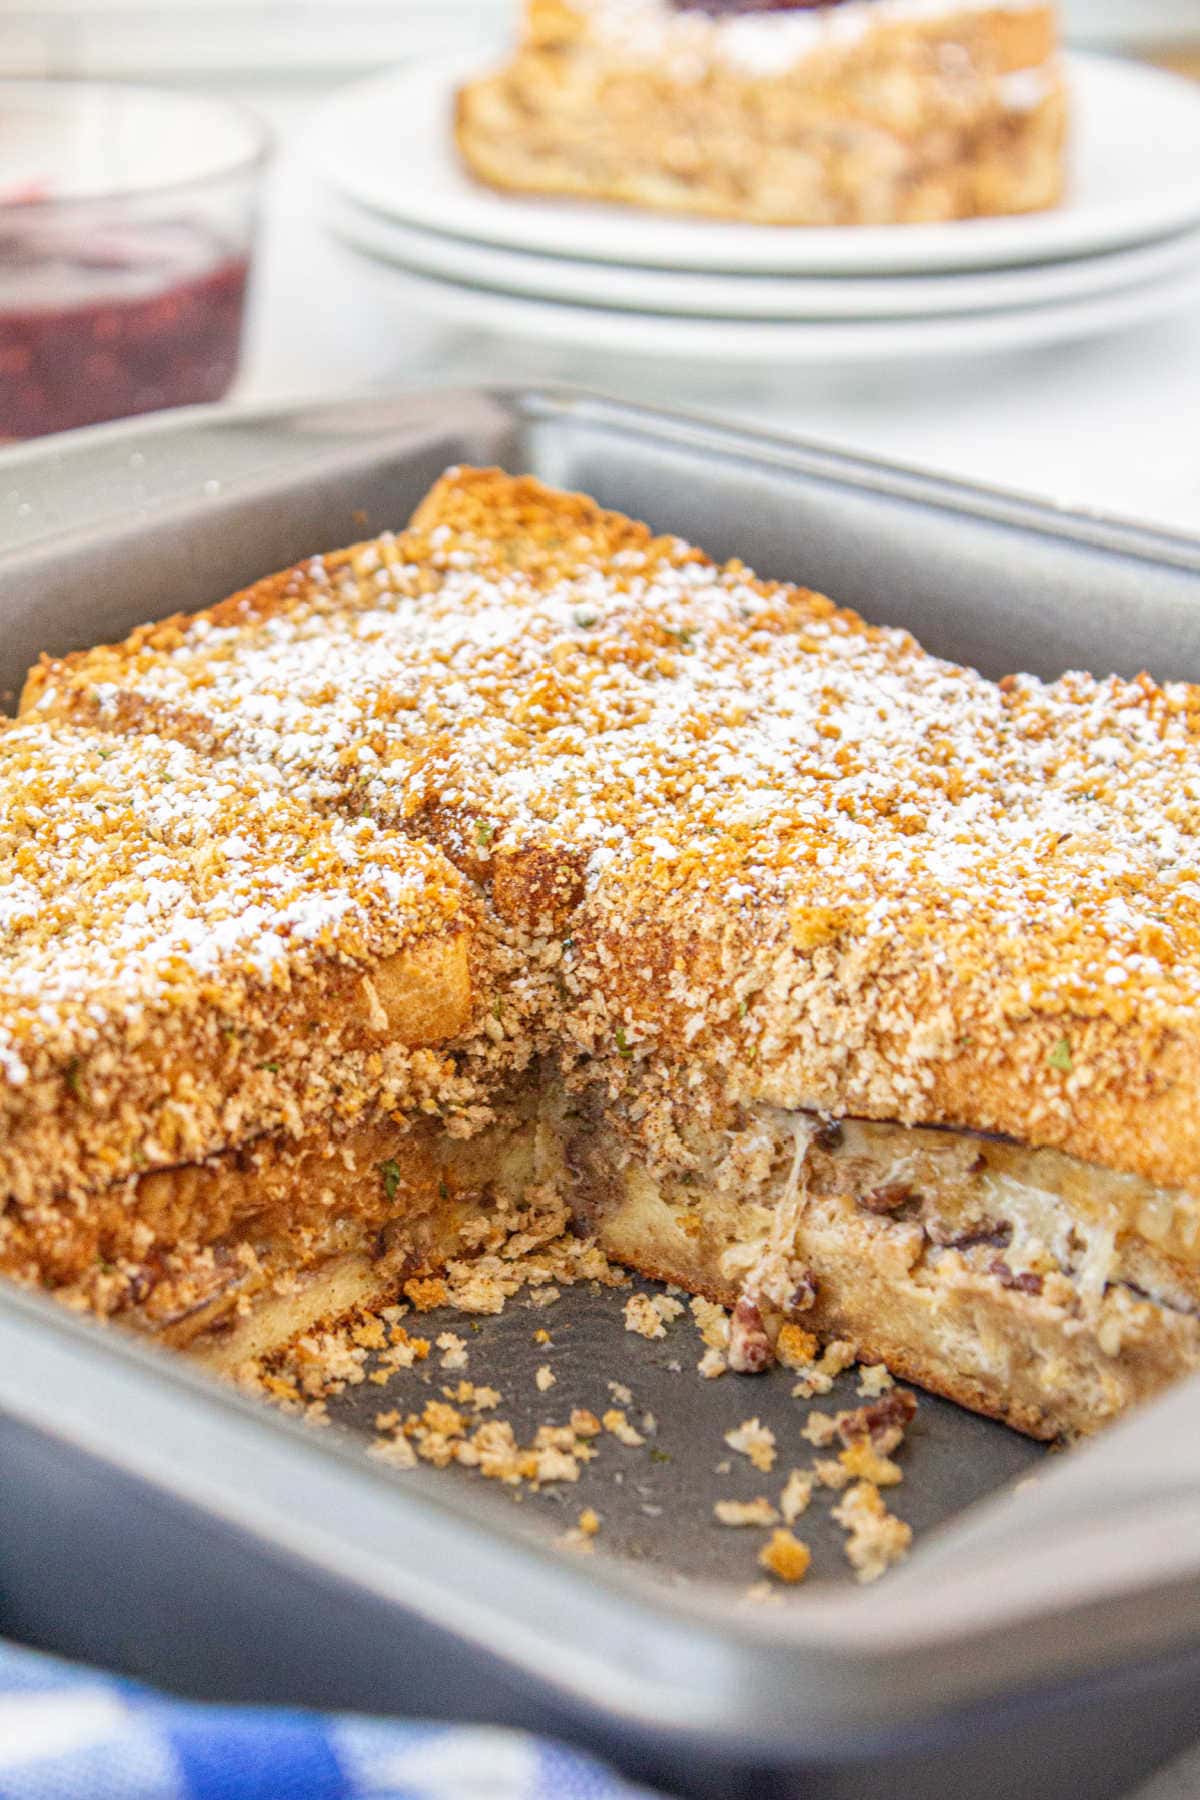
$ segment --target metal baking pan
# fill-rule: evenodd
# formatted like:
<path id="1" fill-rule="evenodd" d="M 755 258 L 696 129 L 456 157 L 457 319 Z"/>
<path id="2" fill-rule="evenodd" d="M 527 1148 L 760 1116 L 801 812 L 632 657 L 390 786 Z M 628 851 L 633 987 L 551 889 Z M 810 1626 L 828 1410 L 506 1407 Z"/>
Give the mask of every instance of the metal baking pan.
<path id="1" fill-rule="evenodd" d="M 701 1383 L 693 1371 L 700 1344 L 686 1320 L 653 1345 L 624 1332 L 619 1296 L 572 1289 L 544 1313 L 520 1299 L 469 1336 L 470 1377 L 500 1387 L 518 1430 L 582 1403 L 602 1411 L 608 1379 L 624 1382 L 657 1422 L 650 1453 L 607 1448 L 577 1487 L 521 1500 L 462 1471 L 394 1474 L 361 1454 L 374 1411 L 437 1393 L 436 1367 L 350 1393 L 317 1433 L 215 1384 L 182 1362 L 0 1284 L 0 1631 L 200 1695 L 508 1722 L 564 1735 L 675 1793 L 754 1796 L 1114 1797 L 1200 1734 L 1200 1385 L 1187 1384 L 1087 1448 L 1057 1457 L 940 1401 L 923 1399 L 895 1508 L 917 1528 L 912 1559 L 868 1591 L 841 1578 L 840 1535 L 814 1511 L 800 1527 L 817 1550 L 814 1579 L 777 1606 L 746 1602 L 757 1538 L 712 1523 L 712 1499 L 769 1491 L 810 1454 L 786 1377 Z M 253 413 L 199 410 L 0 453 L 0 693 L 12 697 L 33 657 L 119 635 L 139 620 L 210 602 L 278 565 L 402 522 L 437 472 L 459 459 L 525 469 L 818 588 L 991 673 L 1085 667 L 1200 679 L 1200 543 L 791 443 L 572 394 L 500 390 L 449 391 Z M 729 1464 L 721 1433 L 752 1413 L 774 1426 L 781 1448 L 777 1480 Z M 594 1555 L 566 1554 L 558 1540 L 585 1503 L 605 1519 Z M 559 1379 L 547 1396 L 532 1381 L 543 1360 Z"/>

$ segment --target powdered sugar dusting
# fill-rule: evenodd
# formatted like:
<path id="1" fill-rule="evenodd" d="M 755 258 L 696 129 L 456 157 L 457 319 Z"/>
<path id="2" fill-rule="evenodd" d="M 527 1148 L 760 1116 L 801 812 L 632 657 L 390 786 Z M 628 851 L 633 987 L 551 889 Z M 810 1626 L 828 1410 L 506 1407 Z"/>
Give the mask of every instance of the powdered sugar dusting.
<path id="1" fill-rule="evenodd" d="M 176 1010 L 217 984 L 279 984 L 316 957 L 367 958 L 400 946 L 413 931 L 451 918 L 456 908 L 453 877 L 433 851 L 381 833 L 368 820 L 322 819 L 289 799 L 282 771 L 212 762 L 156 735 L 130 739 L 18 724 L 0 731 L 0 1068 L 9 1084 L 22 1085 L 33 1067 L 79 1055 L 115 1020 L 134 1034 L 146 1013 Z"/>
<path id="2" fill-rule="evenodd" d="M 584 14 L 597 37 L 627 59 L 667 64 L 677 78 L 701 78 L 714 63 L 723 63 L 742 73 L 760 77 L 785 74 L 796 63 L 816 50 L 852 48 L 878 27 L 953 20 L 974 12 L 1020 13 L 1044 8 L 1045 0 L 853 0 L 825 9 L 769 12 L 713 18 L 700 11 L 679 10 L 667 0 L 571 0 L 575 10 Z"/>

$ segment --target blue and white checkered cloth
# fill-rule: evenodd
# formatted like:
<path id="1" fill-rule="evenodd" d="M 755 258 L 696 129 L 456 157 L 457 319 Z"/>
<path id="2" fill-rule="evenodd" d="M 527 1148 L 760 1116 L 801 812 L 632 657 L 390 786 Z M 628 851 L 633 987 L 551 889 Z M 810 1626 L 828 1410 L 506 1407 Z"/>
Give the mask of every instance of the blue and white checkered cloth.
<path id="1" fill-rule="evenodd" d="M 32 1651 L 0 1643 L 0 1800 L 651 1800 L 651 1796 L 585 1757 L 546 1741 L 491 1728 L 418 1725 L 302 1712 L 200 1705 L 175 1700 L 126 1680 L 69 1665 Z"/>

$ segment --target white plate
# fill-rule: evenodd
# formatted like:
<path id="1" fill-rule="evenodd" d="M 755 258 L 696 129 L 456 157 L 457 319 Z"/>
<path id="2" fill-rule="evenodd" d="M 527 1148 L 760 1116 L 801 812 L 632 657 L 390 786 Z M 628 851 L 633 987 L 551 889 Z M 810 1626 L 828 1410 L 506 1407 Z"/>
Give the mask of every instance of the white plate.
<path id="1" fill-rule="evenodd" d="M 1102 252 L 1183 229 L 1200 221 L 1200 87 L 1140 65 L 1075 54 L 1068 59 L 1075 109 L 1074 175 L 1068 203 L 1053 213 L 932 225 L 805 229 L 743 225 L 670 217 L 624 207 L 504 196 L 473 183 L 460 164 L 451 135 L 451 107 L 456 86 L 489 63 L 486 48 L 471 56 L 415 62 L 342 91 L 322 108 L 309 139 L 317 169 L 345 197 L 398 222 L 453 237 L 545 254 L 663 269 L 695 269 L 726 273 L 873 274 L 1004 267 Z"/>
<path id="2" fill-rule="evenodd" d="M 408 315 L 415 311 L 493 336 L 617 356 L 746 365 L 826 365 L 971 355 L 1030 348 L 1107 333 L 1152 320 L 1200 302 L 1200 266 L 1168 279 L 1113 295 L 1046 306 L 949 318 L 852 321 L 771 322 L 674 317 L 542 301 L 447 282 L 368 258 L 380 280 L 376 288 Z"/>
<path id="3" fill-rule="evenodd" d="M 506 294 L 643 313 L 749 320 L 828 320 L 920 318 L 1003 310 L 1095 296 L 1165 279 L 1200 262 L 1200 229 L 1146 245 L 1048 265 L 935 276 L 813 278 L 760 275 L 745 276 L 635 269 L 505 250 L 398 224 L 330 193 L 323 208 L 325 222 L 340 240 L 373 257 L 425 275 Z"/>

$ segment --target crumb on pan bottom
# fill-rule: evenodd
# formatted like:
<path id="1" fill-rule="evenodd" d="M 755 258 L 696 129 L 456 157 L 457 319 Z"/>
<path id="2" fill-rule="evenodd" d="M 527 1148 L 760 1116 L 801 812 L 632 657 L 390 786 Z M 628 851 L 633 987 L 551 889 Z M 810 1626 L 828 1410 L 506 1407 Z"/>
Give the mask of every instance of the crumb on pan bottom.
<path id="1" fill-rule="evenodd" d="M 569 1286 L 629 1288 L 629 1277 L 573 1231 L 566 1211 L 544 1189 L 537 1204 L 497 1219 L 469 1257 L 451 1258 L 442 1277 L 409 1280 L 395 1302 L 315 1322 L 284 1347 L 225 1366 L 241 1387 L 319 1428 L 334 1422 L 330 1407 L 349 1395 L 350 1417 L 374 1421 L 367 1454 L 394 1474 L 423 1466 L 500 1484 L 521 1497 L 549 1492 L 561 1503 L 566 1489 L 587 1483 L 577 1522 L 554 1539 L 560 1550 L 590 1555 L 606 1526 L 605 1495 L 645 1464 L 673 1460 L 660 1446 L 664 1421 L 638 1404 L 631 1387 L 610 1378 L 608 1362 L 568 1329 L 560 1343 L 554 1309 Z M 746 1591 L 747 1600 L 777 1596 L 807 1578 L 814 1554 L 794 1529 L 801 1517 L 825 1514 L 844 1531 L 843 1553 L 858 1581 L 872 1582 L 907 1554 L 913 1534 L 880 1493 L 905 1480 L 899 1458 L 919 1405 L 914 1394 L 888 1385 L 883 1370 L 859 1370 L 859 1403 L 829 1415 L 812 1409 L 796 1444 L 785 1413 L 774 1412 L 780 1435 L 753 1417 L 724 1433 L 725 1456 L 716 1474 L 730 1476 L 733 1460 L 753 1469 L 766 1491 L 753 1500 L 725 1497 L 711 1507 L 686 1486 L 670 1496 L 673 1519 L 697 1502 L 701 1534 L 736 1529 L 745 1543 L 745 1570 L 762 1569 L 771 1579 Z M 496 1339 L 483 1336 L 472 1314 L 501 1312 L 517 1296 L 548 1324 L 529 1333 L 539 1353 L 550 1346 L 574 1396 L 561 1402 L 546 1369 L 496 1362 Z M 701 1342 L 728 1342 L 733 1324 L 723 1308 L 634 1289 L 625 1306 L 626 1331 L 645 1338 L 649 1310 L 674 1343 L 698 1330 Z M 462 1332 L 443 1328 L 448 1308 L 464 1312 Z M 522 1383 L 537 1389 L 533 1418 L 521 1399 Z M 719 1456 L 723 1444 L 715 1428 L 711 1448 Z M 663 1509 L 646 1503 L 639 1510 L 656 1517 Z M 681 1360 L 667 1366 L 682 1375 Z"/>
<path id="2" fill-rule="evenodd" d="M 110 1216 L 66 1209 L 52 1234 L 40 1218 L 44 1264 L 7 1263 L 18 1279 L 54 1288 L 67 1304 L 112 1316 L 224 1369 L 268 1352 L 322 1319 L 389 1299 L 528 1217 L 568 1219 L 608 1258 L 733 1310 L 729 1338 L 708 1340 L 701 1371 L 709 1377 L 785 1362 L 815 1394 L 854 1355 L 1043 1440 L 1089 1433 L 1200 1364 L 1200 1270 L 1185 1250 L 1192 1216 L 1139 1178 L 1086 1169 L 1071 1157 L 971 1135 L 747 1107 L 717 1123 L 675 1119 L 675 1164 L 654 1135 L 652 1095 L 636 1093 L 623 1104 L 570 1090 L 545 1068 L 526 1079 L 476 1137 L 453 1138 L 433 1119 L 404 1127 L 378 1122 L 320 1141 L 264 1146 L 251 1158 L 150 1175 L 114 1197 Z M 635 1296 L 627 1303 L 627 1328 L 655 1339 L 681 1310 L 675 1298 Z"/>

